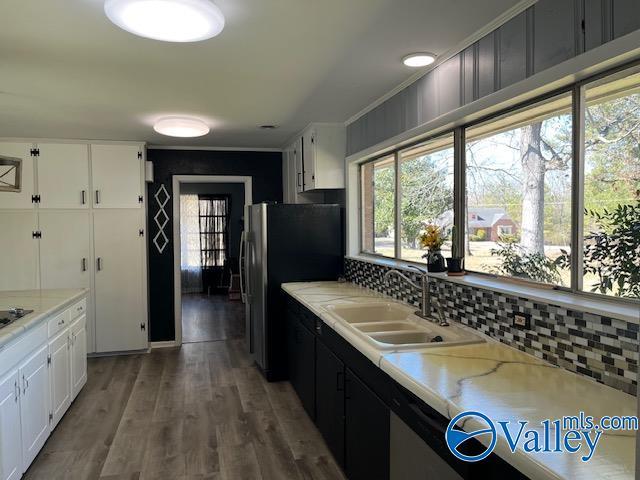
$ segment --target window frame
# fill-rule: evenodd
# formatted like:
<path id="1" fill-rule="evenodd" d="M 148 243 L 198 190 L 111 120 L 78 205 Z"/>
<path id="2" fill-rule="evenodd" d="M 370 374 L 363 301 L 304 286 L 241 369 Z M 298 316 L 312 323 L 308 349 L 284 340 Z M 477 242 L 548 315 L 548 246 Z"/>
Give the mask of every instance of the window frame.
<path id="1" fill-rule="evenodd" d="M 561 291 L 605 302 L 613 302 L 631 305 L 640 305 L 640 299 L 607 295 L 583 290 L 583 269 L 584 247 L 583 229 L 585 153 L 584 149 L 585 129 L 585 90 L 590 84 L 628 71 L 630 75 L 640 73 L 640 59 L 612 68 L 562 87 L 558 88 L 463 124 L 419 137 L 398 147 L 391 149 L 357 164 L 358 186 L 358 253 L 363 256 L 396 261 L 424 268 L 424 264 L 401 258 L 400 230 L 401 224 L 401 189 L 399 172 L 400 152 L 409 148 L 449 135 L 453 134 L 454 162 L 454 224 L 458 231 L 464 231 L 466 204 L 466 130 L 561 95 L 571 95 L 572 136 L 571 197 L 571 231 L 570 286 L 548 284 L 531 280 L 478 271 L 466 270 L 476 275 L 498 279 L 515 284 L 524 284 L 549 290 Z M 363 212 L 362 197 L 362 166 L 394 155 L 395 179 L 396 183 L 395 196 L 395 241 L 393 257 L 364 251 L 362 225 Z M 465 252 L 465 235 L 458 235 L 457 244 L 459 251 Z"/>

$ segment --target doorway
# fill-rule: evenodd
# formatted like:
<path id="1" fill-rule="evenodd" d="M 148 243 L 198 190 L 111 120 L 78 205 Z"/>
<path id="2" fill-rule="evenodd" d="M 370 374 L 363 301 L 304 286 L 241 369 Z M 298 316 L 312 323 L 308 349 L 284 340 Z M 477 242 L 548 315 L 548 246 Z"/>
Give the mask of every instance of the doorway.
<path id="1" fill-rule="evenodd" d="M 176 334 L 176 344 L 218 341 L 243 337 L 245 308 L 242 303 L 239 288 L 239 261 L 241 236 L 245 226 L 244 219 L 245 206 L 251 204 L 251 177 L 209 176 L 174 176 L 174 267 Z"/>

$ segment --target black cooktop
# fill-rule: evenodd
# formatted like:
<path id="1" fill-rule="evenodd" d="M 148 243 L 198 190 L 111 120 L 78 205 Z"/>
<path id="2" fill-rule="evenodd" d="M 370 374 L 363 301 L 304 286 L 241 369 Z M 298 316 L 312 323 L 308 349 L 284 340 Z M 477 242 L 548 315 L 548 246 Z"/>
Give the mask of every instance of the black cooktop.
<path id="1" fill-rule="evenodd" d="M 22 317 L 28 314 L 33 312 L 33 310 L 29 310 L 16 307 L 17 308 L 12 308 L 8 310 L 0 310 L 0 329 L 8 325 Z"/>

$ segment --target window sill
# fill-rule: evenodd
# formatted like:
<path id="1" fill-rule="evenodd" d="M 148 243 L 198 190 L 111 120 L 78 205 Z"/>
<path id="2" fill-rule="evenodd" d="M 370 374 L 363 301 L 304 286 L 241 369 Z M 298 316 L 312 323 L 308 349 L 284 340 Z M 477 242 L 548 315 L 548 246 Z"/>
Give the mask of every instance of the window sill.
<path id="1" fill-rule="evenodd" d="M 537 286 L 527 285 L 489 276 L 470 273 L 460 277 L 452 277 L 444 273 L 428 273 L 429 277 L 435 278 L 457 284 L 525 298 L 529 300 L 550 304 L 573 310 L 614 318 L 640 325 L 640 305 L 635 305 L 603 300 Z M 408 268 L 412 263 L 395 259 L 363 255 L 351 255 L 346 258 L 399 269 L 413 271 Z"/>

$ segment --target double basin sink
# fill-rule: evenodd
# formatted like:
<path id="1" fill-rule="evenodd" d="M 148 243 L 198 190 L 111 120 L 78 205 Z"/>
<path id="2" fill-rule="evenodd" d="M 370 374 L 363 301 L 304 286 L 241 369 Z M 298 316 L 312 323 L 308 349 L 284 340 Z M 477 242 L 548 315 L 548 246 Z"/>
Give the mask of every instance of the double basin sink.
<path id="1" fill-rule="evenodd" d="M 441 326 L 437 320 L 432 321 L 423 319 L 417 316 L 411 308 L 395 303 L 387 303 L 349 304 L 333 304 L 325 307 L 330 314 L 353 330 L 379 350 L 410 350 L 428 348 L 471 344 L 485 342 L 482 338 L 471 331 L 454 325 L 446 326 Z"/>

